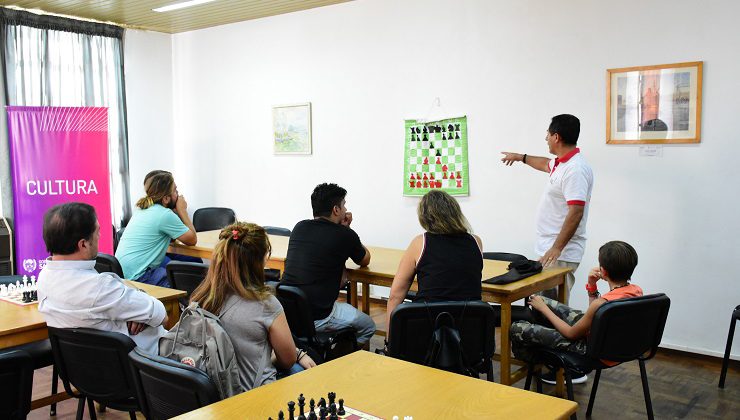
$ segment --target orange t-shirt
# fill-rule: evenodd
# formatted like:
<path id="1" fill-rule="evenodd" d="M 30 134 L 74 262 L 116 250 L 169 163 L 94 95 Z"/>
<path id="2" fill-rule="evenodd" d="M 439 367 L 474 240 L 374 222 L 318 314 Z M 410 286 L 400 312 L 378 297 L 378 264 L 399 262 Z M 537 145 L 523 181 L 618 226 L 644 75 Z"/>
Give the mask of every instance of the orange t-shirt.
<path id="1" fill-rule="evenodd" d="M 629 284 L 622 287 L 618 287 L 603 295 L 601 295 L 601 298 L 607 301 L 611 301 L 628 298 L 643 296 L 643 292 L 641 288 L 634 284 Z"/>

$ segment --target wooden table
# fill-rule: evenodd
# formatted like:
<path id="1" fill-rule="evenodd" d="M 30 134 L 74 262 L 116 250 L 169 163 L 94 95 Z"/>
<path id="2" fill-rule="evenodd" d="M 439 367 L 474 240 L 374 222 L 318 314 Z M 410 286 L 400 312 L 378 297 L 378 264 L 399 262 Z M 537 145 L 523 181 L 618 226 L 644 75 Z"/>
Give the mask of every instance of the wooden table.
<path id="1" fill-rule="evenodd" d="M 277 418 L 278 411 L 283 410 L 287 417 L 287 401 L 296 401 L 299 394 L 303 393 L 306 400 L 306 409 L 310 399 L 326 398 L 328 392 L 335 392 L 338 398 L 343 398 L 347 406 L 381 418 L 390 419 L 394 416 L 413 416 L 416 420 L 438 419 L 565 419 L 577 410 L 577 403 L 498 384 L 451 373 L 363 351 L 359 351 L 316 367 L 177 417 L 179 419 L 220 419 L 243 418 L 258 419 Z"/>
<path id="2" fill-rule="evenodd" d="M 37 304 L 23 306 L 0 300 L 0 349 L 21 345 L 48 338 L 48 330 L 43 316 L 38 310 Z M 180 312 L 178 299 L 187 295 L 184 291 L 154 286 L 126 280 L 126 283 L 143 290 L 150 295 L 160 300 L 164 304 L 168 317 L 168 324 L 164 326 L 169 329 L 179 320 Z M 34 409 L 69 398 L 64 392 L 32 401 L 31 409 Z"/>
<path id="3" fill-rule="evenodd" d="M 511 303 L 524 298 L 536 292 L 558 287 L 558 299 L 565 303 L 565 275 L 571 270 L 566 268 L 547 268 L 541 273 L 523 280 L 504 285 L 482 284 L 482 299 L 487 302 L 493 302 L 501 304 L 501 352 L 500 356 L 501 372 L 501 384 L 508 385 L 514 383 L 526 376 L 526 369 L 522 368 L 512 373 L 511 344 L 509 334 L 511 319 Z M 358 307 L 358 284 L 361 289 L 361 308 L 365 313 L 369 313 L 370 285 L 390 287 L 404 250 L 379 247 L 368 247 L 371 254 L 371 261 L 368 267 L 360 267 L 350 261 L 347 265 L 350 281 L 350 301 L 354 306 Z M 177 242 L 171 245 L 168 252 L 205 258 L 209 258 L 218 240 L 218 231 L 198 232 L 198 242 L 196 246 L 190 247 Z M 289 237 L 270 235 L 272 251 L 268 267 L 283 270 L 289 241 Z M 488 279 L 507 272 L 508 262 L 489 260 L 484 260 L 482 279 Z M 378 331 L 379 335 L 384 335 L 384 331 Z M 557 394 L 561 394 L 561 386 Z"/>

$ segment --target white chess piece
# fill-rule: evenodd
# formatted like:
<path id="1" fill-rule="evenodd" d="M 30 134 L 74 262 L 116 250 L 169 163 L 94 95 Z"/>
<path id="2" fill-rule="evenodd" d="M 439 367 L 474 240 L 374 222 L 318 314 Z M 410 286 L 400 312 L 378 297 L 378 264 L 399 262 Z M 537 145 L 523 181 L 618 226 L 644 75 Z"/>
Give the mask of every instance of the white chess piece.
<path id="1" fill-rule="evenodd" d="M 27 275 L 23 275 L 22 280 L 23 278 L 23 282 L 26 282 L 28 280 L 28 276 Z"/>
<path id="2" fill-rule="evenodd" d="M 34 283 L 36 282 L 36 277 L 37 276 L 33 275 L 31 277 L 31 282 Z"/>

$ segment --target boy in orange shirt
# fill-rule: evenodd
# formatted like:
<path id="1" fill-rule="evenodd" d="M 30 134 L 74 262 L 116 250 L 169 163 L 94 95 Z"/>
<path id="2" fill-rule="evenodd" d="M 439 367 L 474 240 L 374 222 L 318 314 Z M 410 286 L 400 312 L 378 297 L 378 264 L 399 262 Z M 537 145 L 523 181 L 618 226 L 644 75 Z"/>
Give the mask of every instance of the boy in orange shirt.
<path id="1" fill-rule="evenodd" d="M 526 321 L 519 321 L 512 323 L 511 330 L 512 348 L 516 357 L 523 360 L 532 359 L 527 346 L 539 346 L 585 354 L 588 336 L 596 311 L 606 302 L 619 299 L 642 296 L 643 292 L 640 287 L 629 282 L 638 261 L 637 253 L 631 245 L 621 241 L 612 241 L 603 245 L 599 250 L 599 266 L 590 271 L 586 287 L 589 297 L 589 308 L 584 312 L 578 311 L 556 301 L 539 295 L 530 296 L 528 301 L 538 318 L 544 318 L 539 324 Z M 599 295 L 597 283 L 601 279 L 609 285 L 609 292 Z M 577 381 L 574 377 L 574 383 L 582 383 L 586 380 L 585 376 Z"/>

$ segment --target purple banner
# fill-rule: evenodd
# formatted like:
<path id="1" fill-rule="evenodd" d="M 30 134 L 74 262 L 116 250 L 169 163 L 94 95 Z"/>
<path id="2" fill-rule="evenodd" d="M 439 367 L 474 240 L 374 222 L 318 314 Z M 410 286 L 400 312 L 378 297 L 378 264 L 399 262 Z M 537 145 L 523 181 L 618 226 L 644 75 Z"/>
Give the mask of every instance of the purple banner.
<path id="1" fill-rule="evenodd" d="M 87 203 L 95 207 L 101 229 L 99 252 L 113 254 L 108 153 L 108 109 L 101 107 L 33 107 L 7 106 L 7 112 L 11 162 L 12 168 L 15 221 L 15 252 L 17 275 L 37 275 L 48 257 L 42 235 L 43 216 L 48 209 L 58 204 L 75 201 Z"/>

